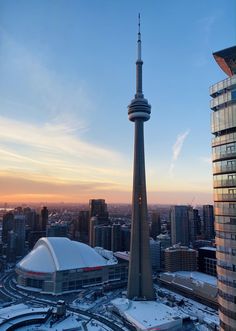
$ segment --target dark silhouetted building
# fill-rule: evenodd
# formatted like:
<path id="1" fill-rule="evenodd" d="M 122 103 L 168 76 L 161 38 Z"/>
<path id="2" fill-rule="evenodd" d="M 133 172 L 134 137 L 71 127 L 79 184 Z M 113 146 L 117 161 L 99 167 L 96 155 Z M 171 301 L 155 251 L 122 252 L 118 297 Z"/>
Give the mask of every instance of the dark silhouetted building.
<path id="1" fill-rule="evenodd" d="M 99 226 L 94 226 L 93 231 L 94 229 L 93 239 L 94 237 L 94 245 L 92 246 L 97 247 L 95 246 L 101 247 L 108 250 L 111 250 L 111 226 L 101 226 L 97 225 Z"/>
<path id="2" fill-rule="evenodd" d="M 212 247 L 203 247 L 198 250 L 198 269 L 199 271 L 216 277 L 216 248 Z"/>
<path id="3" fill-rule="evenodd" d="M 89 225 L 89 242 L 90 246 L 95 247 L 94 234 L 94 226 L 95 226 L 109 225 L 109 220 L 108 216 L 109 216 L 107 209 L 107 204 L 106 204 L 104 199 L 91 199 L 89 202 L 89 218 L 90 216 Z"/>
<path id="4" fill-rule="evenodd" d="M 212 205 L 203 205 L 203 221 L 204 235 L 205 239 L 207 239 L 209 240 L 214 238 L 215 237 L 214 226 L 214 210 Z"/>
<path id="5" fill-rule="evenodd" d="M 158 212 L 154 211 L 151 214 L 151 222 L 150 235 L 155 241 L 156 239 L 156 238 L 161 232 L 161 221 L 160 214 Z"/>
<path id="6" fill-rule="evenodd" d="M 68 235 L 68 225 L 65 223 L 54 223 L 56 224 L 51 224 L 50 227 L 47 228 L 47 237 L 67 237 Z"/>
<path id="7" fill-rule="evenodd" d="M 12 212 L 8 212 L 3 216 L 2 227 L 2 242 L 5 244 L 9 243 L 8 242 L 8 234 L 12 229 L 13 231 L 14 225 L 14 214 Z"/>
<path id="8" fill-rule="evenodd" d="M 112 225 L 111 242 L 111 249 L 113 252 L 120 251 L 122 249 L 121 234 L 121 225 L 119 224 L 114 224 Z"/>
<path id="9" fill-rule="evenodd" d="M 48 210 L 46 206 L 44 206 L 41 211 L 41 231 L 46 231 L 47 226 L 48 222 Z"/>
<path id="10" fill-rule="evenodd" d="M 25 215 L 14 215 L 14 228 L 13 230 L 16 235 L 16 257 L 20 257 L 24 256 L 25 252 Z"/>
<path id="11" fill-rule="evenodd" d="M 122 246 L 121 250 L 124 251 L 129 251 L 130 249 L 131 232 L 131 230 L 129 226 L 127 226 L 123 225 L 121 228 L 121 240 Z"/>
<path id="12" fill-rule="evenodd" d="M 89 201 L 89 216 L 90 218 L 94 216 L 100 216 L 98 217 L 108 218 L 107 204 L 106 204 L 104 199 L 92 199 L 90 200 Z"/>
<path id="13" fill-rule="evenodd" d="M 78 226 L 77 230 L 79 234 L 78 237 L 79 241 L 86 243 L 88 243 L 89 233 L 89 211 L 80 211 L 79 213 L 78 222 Z"/>

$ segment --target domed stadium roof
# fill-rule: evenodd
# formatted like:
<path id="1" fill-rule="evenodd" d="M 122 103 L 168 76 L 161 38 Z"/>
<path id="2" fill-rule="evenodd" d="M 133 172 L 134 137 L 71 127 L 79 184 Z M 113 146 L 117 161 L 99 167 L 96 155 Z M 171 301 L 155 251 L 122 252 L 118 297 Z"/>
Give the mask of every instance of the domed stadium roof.
<path id="1" fill-rule="evenodd" d="M 25 270 L 34 272 L 51 273 L 57 271 L 68 270 L 72 269 L 91 268 L 104 266 L 108 264 L 108 261 L 95 251 L 94 249 L 87 245 L 80 242 L 70 240 L 64 237 L 48 237 L 39 239 L 35 245 L 32 251 L 27 255 L 17 264 L 17 268 Z"/>

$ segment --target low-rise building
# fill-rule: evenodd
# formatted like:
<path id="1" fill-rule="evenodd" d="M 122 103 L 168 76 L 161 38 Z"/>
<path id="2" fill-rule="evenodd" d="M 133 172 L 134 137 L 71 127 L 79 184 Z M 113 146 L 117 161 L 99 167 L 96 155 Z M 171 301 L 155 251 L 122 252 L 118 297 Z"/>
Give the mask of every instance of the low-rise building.
<path id="1" fill-rule="evenodd" d="M 197 269 L 197 251 L 184 246 L 175 245 L 166 249 L 165 249 L 164 253 L 165 271 L 170 272 L 181 271 L 179 270 L 186 271 L 196 271 Z"/>
<path id="2" fill-rule="evenodd" d="M 169 272 L 161 273 L 159 278 L 161 282 L 169 287 L 175 289 L 179 289 L 181 292 L 185 292 L 187 294 L 191 294 L 192 298 L 196 297 L 197 298 L 203 300 L 207 303 L 213 304 L 215 307 L 217 304 L 217 278 L 203 273 L 197 272 L 181 271 L 176 272 Z"/>
<path id="3" fill-rule="evenodd" d="M 113 306 L 113 310 L 117 313 L 134 328 L 139 331 L 153 330 L 172 331 L 178 331 L 182 330 L 182 319 L 178 315 L 176 311 L 169 307 L 159 302 L 155 301 L 135 301 L 129 300 L 125 298 L 117 298 L 111 302 Z"/>

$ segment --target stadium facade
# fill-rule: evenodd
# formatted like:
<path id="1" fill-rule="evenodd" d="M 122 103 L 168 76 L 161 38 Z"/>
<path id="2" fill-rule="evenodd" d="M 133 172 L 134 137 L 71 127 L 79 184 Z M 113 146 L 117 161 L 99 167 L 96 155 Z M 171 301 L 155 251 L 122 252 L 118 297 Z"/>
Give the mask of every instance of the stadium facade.
<path id="1" fill-rule="evenodd" d="M 127 264 L 120 264 L 110 251 L 107 251 L 101 248 L 95 249 L 83 243 L 70 240 L 64 237 L 49 237 L 39 239 L 30 253 L 26 256 L 16 265 L 17 281 L 18 285 L 24 288 L 30 288 L 43 293 L 48 293 L 58 295 L 67 292 L 72 292 L 89 286 L 102 285 L 114 282 L 124 281 L 127 277 Z"/>

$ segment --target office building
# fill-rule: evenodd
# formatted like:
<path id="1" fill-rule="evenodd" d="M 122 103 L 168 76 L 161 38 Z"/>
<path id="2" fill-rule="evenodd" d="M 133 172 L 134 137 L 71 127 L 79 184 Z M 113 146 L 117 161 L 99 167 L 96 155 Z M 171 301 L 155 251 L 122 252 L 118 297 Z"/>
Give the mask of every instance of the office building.
<path id="1" fill-rule="evenodd" d="M 121 231 L 121 247 L 122 245 L 121 250 L 124 251 L 129 251 L 130 249 L 131 234 L 131 230 L 129 226 L 123 225 L 122 224 Z"/>
<path id="2" fill-rule="evenodd" d="M 200 247 L 198 251 L 198 269 L 200 272 L 208 274 L 216 277 L 216 248 L 214 247 Z"/>
<path id="3" fill-rule="evenodd" d="M 111 249 L 113 252 L 120 251 L 122 249 L 121 234 L 121 225 L 119 224 L 114 224 L 112 225 L 111 240 Z"/>
<path id="4" fill-rule="evenodd" d="M 76 226 L 77 236 L 78 240 L 83 242 L 88 243 L 89 237 L 89 211 L 80 211 L 79 213 L 77 227 Z"/>
<path id="5" fill-rule="evenodd" d="M 133 99 L 128 107 L 128 112 L 129 120 L 133 122 L 135 127 L 134 148 L 133 188 L 132 207 L 131 243 L 130 250 L 130 258 L 127 295 L 128 299 L 140 299 L 153 300 L 155 297 L 153 288 L 152 273 L 149 242 L 149 229 L 147 209 L 146 187 L 145 170 L 144 143 L 144 122 L 150 119 L 151 107 L 146 99 L 144 98 L 142 86 L 142 66 L 143 62 L 141 56 L 141 44 L 140 21 L 139 23 L 138 40 L 137 44 L 138 48 L 138 58 L 136 62 L 136 91 L 135 98 Z"/>
<path id="6" fill-rule="evenodd" d="M 2 227 L 2 242 L 5 244 L 9 243 L 8 242 L 8 235 L 11 230 L 13 230 L 14 224 L 14 214 L 12 212 L 8 212 L 3 216 Z"/>
<path id="7" fill-rule="evenodd" d="M 10 257 L 11 262 L 25 254 L 25 241 L 26 227 L 25 223 L 26 219 L 25 215 L 21 214 L 15 214 L 11 212 L 9 212 L 3 216 L 2 240 L 6 252 L 7 258 Z"/>
<path id="8" fill-rule="evenodd" d="M 171 237 L 172 245 L 179 244 L 186 246 L 190 245 L 189 244 L 189 209 L 193 207 L 185 206 L 172 206 L 170 211 L 171 225 Z"/>
<path id="9" fill-rule="evenodd" d="M 101 247 L 108 250 L 111 250 L 111 226 L 103 226 L 97 225 L 99 226 L 94 226 L 93 230 L 94 232 L 93 236 L 94 240 L 93 247 Z"/>
<path id="10" fill-rule="evenodd" d="M 41 227 L 39 214 L 34 210 L 28 207 L 27 207 L 23 209 L 23 214 L 25 215 L 26 219 L 26 229 L 28 230 L 27 233 L 31 232 L 32 231 L 42 231 Z"/>
<path id="11" fill-rule="evenodd" d="M 104 199 L 91 199 L 89 202 L 89 242 L 90 246 L 94 247 L 96 246 L 94 236 L 94 227 L 97 226 L 104 226 L 109 225 L 109 215 L 107 209 L 107 204 L 106 204 Z"/>
<path id="12" fill-rule="evenodd" d="M 104 199 L 90 199 L 89 202 L 89 216 L 90 218 L 94 216 L 100 216 L 98 217 L 108 218 L 107 204 L 106 204 Z"/>
<path id="13" fill-rule="evenodd" d="M 7 262 L 10 263 L 15 263 L 16 261 L 16 249 L 17 237 L 16 233 L 12 230 L 8 232 L 8 240 L 7 245 L 5 250 Z"/>
<path id="14" fill-rule="evenodd" d="M 192 244 L 196 241 L 198 233 L 199 222 L 199 218 L 198 211 L 197 209 L 193 209 L 192 207 L 189 207 L 188 211 L 188 215 L 189 221 L 188 219 L 189 225 L 189 242 Z"/>
<path id="15" fill-rule="evenodd" d="M 160 271 L 161 267 L 161 245 L 160 241 L 156 241 L 151 238 L 150 241 L 150 250 L 151 260 L 152 270 L 155 271 Z"/>
<path id="16" fill-rule="evenodd" d="M 47 226 L 48 222 L 48 210 L 46 206 L 44 206 L 41 211 L 41 231 L 46 231 Z"/>
<path id="17" fill-rule="evenodd" d="M 236 331 L 236 46 L 213 53 L 213 55 L 217 63 L 228 77 L 222 81 L 215 84 L 210 88 L 212 116 L 212 132 L 214 136 L 212 143 L 213 177 L 214 195 L 215 226 L 217 253 L 216 251 L 218 282 L 218 296 L 220 323 L 220 330 Z"/>
<path id="18" fill-rule="evenodd" d="M 206 240 L 210 240 L 214 238 L 215 238 L 214 225 L 214 210 L 212 205 L 203 205 L 203 221 L 204 237 Z"/>
<path id="19" fill-rule="evenodd" d="M 16 257 L 20 257 L 24 256 L 25 252 L 25 215 L 14 215 L 14 226 L 13 230 L 16 235 Z"/>
<path id="20" fill-rule="evenodd" d="M 161 235 L 161 221 L 160 214 L 158 212 L 154 211 L 151 214 L 151 222 L 150 235 L 155 241 L 156 239 L 156 238 L 160 233 Z"/>
<path id="21" fill-rule="evenodd" d="M 197 269 L 197 251 L 184 246 L 176 245 L 175 246 L 167 248 L 164 252 L 164 258 L 165 270 L 166 272 L 185 271 L 196 271 Z"/>
<path id="22" fill-rule="evenodd" d="M 64 223 L 52 223 L 47 229 L 47 237 L 67 237 L 68 235 L 68 224 Z"/>

